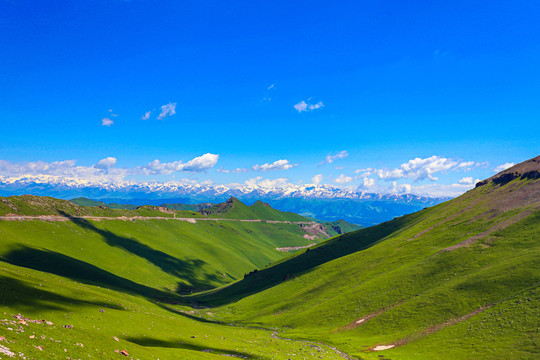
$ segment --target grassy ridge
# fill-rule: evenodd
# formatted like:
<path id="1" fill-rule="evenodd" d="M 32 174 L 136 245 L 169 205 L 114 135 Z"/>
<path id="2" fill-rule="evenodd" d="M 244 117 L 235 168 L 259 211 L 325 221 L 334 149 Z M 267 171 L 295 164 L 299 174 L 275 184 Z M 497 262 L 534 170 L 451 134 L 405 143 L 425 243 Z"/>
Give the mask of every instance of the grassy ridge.
<path id="1" fill-rule="evenodd" d="M 247 219 L 277 220 L 278 221 L 305 222 L 310 222 L 311 220 L 295 213 L 285 212 L 272 208 L 267 204 L 260 201 L 255 202 L 252 206 L 247 206 L 237 199 L 232 197 L 227 201 L 202 210 L 200 211 L 205 215 L 214 218 Z"/>
<path id="2" fill-rule="evenodd" d="M 125 357 L 114 351 L 126 350 L 132 359 L 221 359 L 225 356 L 247 359 L 288 359 L 294 354 L 302 359 L 320 355 L 327 359 L 341 359 L 338 355 L 327 347 L 297 342 L 284 341 L 274 338 L 269 330 L 245 329 L 209 320 L 203 321 L 191 315 L 190 308 L 174 308 L 140 295 L 134 295 L 88 284 L 48 273 L 0 262 L 0 311 L 3 315 L 0 320 L 0 333 L 5 339 L 0 341 L 0 345 L 17 354 L 21 353 L 28 359 L 82 359 L 86 358 L 103 359 L 117 359 Z M 25 318 L 48 320 L 50 325 L 44 323 L 38 324 L 27 320 L 25 325 L 14 318 L 18 313 Z"/>
<path id="3" fill-rule="evenodd" d="M 540 358 L 540 334 L 538 330 L 540 269 L 540 242 L 539 179 L 518 179 L 505 183 L 489 183 L 447 203 L 376 226 L 334 238 L 248 278 L 220 289 L 194 296 L 194 300 L 219 308 L 211 310 L 221 319 L 240 321 L 245 324 L 288 329 L 285 336 L 327 341 L 361 358 L 378 358 L 380 353 L 367 351 L 377 345 L 395 345 L 393 349 L 383 351 L 385 357 L 404 359 L 414 358 L 449 359 Z"/>
<path id="4" fill-rule="evenodd" d="M 151 217 L 200 217 L 201 215 L 192 211 L 178 211 L 170 210 L 154 206 L 141 206 L 134 210 L 105 208 L 93 206 L 81 206 L 69 201 L 57 199 L 50 197 L 45 197 L 30 195 L 0 197 L 0 217 L 11 214 L 18 215 L 33 215 L 37 216 L 41 215 L 80 216 L 119 217 L 125 216 L 128 217 L 138 216 Z"/>

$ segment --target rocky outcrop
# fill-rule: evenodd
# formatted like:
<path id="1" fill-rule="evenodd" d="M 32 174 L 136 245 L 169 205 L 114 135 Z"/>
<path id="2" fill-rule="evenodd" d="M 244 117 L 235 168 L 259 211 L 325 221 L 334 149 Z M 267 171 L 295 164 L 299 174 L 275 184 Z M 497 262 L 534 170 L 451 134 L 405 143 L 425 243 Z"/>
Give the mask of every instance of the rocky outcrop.
<path id="1" fill-rule="evenodd" d="M 534 180 L 540 178 L 540 155 L 534 158 L 516 165 L 510 168 L 499 173 L 488 179 L 481 181 L 476 184 L 476 187 L 480 187 L 485 185 L 491 182 L 497 185 L 504 185 L 514 180 L 519 178 L 525 180 L 530 179 Z"/>

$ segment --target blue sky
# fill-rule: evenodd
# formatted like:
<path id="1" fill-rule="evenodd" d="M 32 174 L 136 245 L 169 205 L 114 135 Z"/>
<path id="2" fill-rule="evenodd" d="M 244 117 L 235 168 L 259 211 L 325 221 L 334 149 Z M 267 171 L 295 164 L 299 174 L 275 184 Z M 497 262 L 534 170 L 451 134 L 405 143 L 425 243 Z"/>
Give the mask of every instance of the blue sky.
<path id="1" fill-rule="evenodd" d="M 540 7 L 537 1 L 407 1 L 285 1 L 90 1 L 0 1 L 0 125 L 0 176 L 45 175 L 69 176 L 114 181 L 128 180 L 185 181 L 220 184 L 241 183 L 290 184 L 313 183 L 359 187 L 372 191 L 445 192 L 453 183 L 452 194 L 465 190 L 475 180 L 491 176 L 500 165 L 520 162 L 540 154 L 540 25 L 537 20 Z"/>

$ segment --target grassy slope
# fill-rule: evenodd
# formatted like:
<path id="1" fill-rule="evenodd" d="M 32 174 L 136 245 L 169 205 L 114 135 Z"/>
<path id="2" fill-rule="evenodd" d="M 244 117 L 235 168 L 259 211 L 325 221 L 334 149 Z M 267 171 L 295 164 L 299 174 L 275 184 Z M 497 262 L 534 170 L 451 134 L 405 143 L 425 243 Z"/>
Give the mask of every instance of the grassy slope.
<path id="1" fill-rule="evenodd" d="M 106 359 L 119 357 L 113 350 L 126 348 L 136 358 L 186 359 L 221 358 L 211 353 L 262 359 L 272 358 L 285 359 L 292 353 L 307 356 L 316 352 L 335 359 L 339 357 L 327 348 L 314 349 L 306 344 L 275 340 L 269 331 L 241 328 L 201 321 L 158 303 L 154 299 L 181 300 L 175 292 L 209 288 L 223 284 L 285 256 L 276 247 L 307 245 L 312 242 L 303 238 L 305 232 L 294 224 L 224 221 L 200 221 L 195 224 L 176 220 L 134 220 L 116 219 L 93 221 L 81 218 L 70 218 L 63 221 L 36 220 L 18 221 L 0 220 L 0 310 L 7 321 L 0 321 L 0 335 L 8 339 L 0 344 L 16 352 L 22 352 L 29 358 L 85 358 L 89 356 Z M 0 214 L 39 215 L 132 216 L 174 216 L 148 207 L 133 211 L 81 207 L 66 201 L 41 197 L 25 196 L 0 199 Z M 18 312 L 27 317 L 51 320 L 54 326 L 31 323 L 27 326 L 10 323 Z M 62 328 L 66 324 L 74 325 L 74 329 Z M 120 337 L 120 344 L 113 340 L 112 336 Z M 38 344 L 44 347 L 43 353 L 37 348 Z M 83 349 L 75 343 L 84 343 Z M 19 325 L 25 331 L 18 332 Z"/>
<path id="2" fill-rule="evenodd" d="M 538 320 L 540 313 L 540 242 L 539 179 L 516 179 L 506 184 L 498 185 L 491 183 L 475 189 L 452 201 L 386 223 L 329 240 L 301 254 L 217 291 L 195 296 L 194 300 L 221 307 L 212 310 L 222 319 L 240 321 L 245 324 L 284 328 L 286 336 L 315 339 L 331 343 L 343 350 L 362 358 L 378 358 L 381 353 L 368 351 L 372 346 L 386 344 L 402 345 L 383 352 L 386 358 L 411 359 L 419 358 L 448 359 L 540 358 Z M 481 233 L 506 220 L 524 218 L 500 231 L 495 231 L 472 244 L 447 252 L 440 251 Z M 377 315 L 356 326 L 347 326 L 373 313 Z M 491 306 L 478 314 L 473 313 L 484 306 Z M 535 205 L 526 199 L 536 199 Z"/>
<path id="3" fill-rule="evenodd" d="M 327 359 L 341 359 L 327 347 L 316 348 L 304 343 L 284 341 L 273 338 L 270 331 L 254 329 L 245 329 L 211 321 L 202 321 L 177 308 L 173 309 L 167 305 L 154 302 L 151 298 L 139 295 L 135 296 L 127 293 L 87 284 L 51 274 L 0 262 L 0 335 L 6 338 L 0 341 L 0 345 L 18 354 L 22 353 L 26 359 L 83 359 L 87 358 L 102 359 L 116 359 L 125 358 L 114 351 L 126 349 L 132 359 L 224 359 L 223 355 L 249 359 L 289 359 L 293 353 L 300 358 L 311 358 L 316 354 Z M 13 317 L 19 313 L 26 318 L 50 320 L 52 325 L 34 323 L 27 321 L 27 325 L 21 324 Z M 63 326 L 72 325 L 72 330 Z M 0 353 L 0 358 L 7 358 Z"/>
<path id="4" fill-rule="evenodd" d="M 92 221 L 73 219 L 73 221 L 62 222 L 33 220 L 24 222 L 12 221 L 0 222 L 0 258 L 15 264 L 52 272 L 50 265 L 56 265 L 61 268 L 73 263 L 73 273 L 77 272 L 75 262 L 96 266 L 95 272 L 101 269 L 138 284 L 163 289 L 203 289 L 224 284 L 240 277 L 245 273 L 283 257 L 276 247 L 305 245 L 311 242 L 302 237 L 303 233 L 298 226 L 291 224 L 276 224 L 203 221 L 193 224 L 183 221 L 165 220 L 124 221 L 120 220 Z"/>
<path id="5" fill-rule="evenodd" d="M 176 211 L 168 210 L 164 212 L 159 210 L 159 207 L 153 206 L 144 206 L 140 207 L 135 210 L 119 209 L 103 208 L 91 206 L 80 206 L 72 202 L 55 198 L 30 195 L 0 197 L 0 216 L 4 216 L 9 214 L 24 215 L 56 215 L 114 217 L 118 217 L 125 216 L 130 217 L 134 216 L 157 217 L 174 217 L 176 213 L 176 217 L 202 217 L 198 213 L 190 211 Z"/>

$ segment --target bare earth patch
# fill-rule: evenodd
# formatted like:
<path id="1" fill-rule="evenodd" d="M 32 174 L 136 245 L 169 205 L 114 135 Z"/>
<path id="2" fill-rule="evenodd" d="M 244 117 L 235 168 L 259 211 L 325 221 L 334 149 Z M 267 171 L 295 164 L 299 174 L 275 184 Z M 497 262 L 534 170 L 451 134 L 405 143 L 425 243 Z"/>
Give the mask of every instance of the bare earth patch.
<path id="1" fill-rule="evenodd" d="M 454 250 L 462 247 L 471 245 L 475 243 L 479 240 L 486 237 L 495 232 L 503 229 L 525 218 L 532 213 L 525 211 L 521 213 L 508 219 L 500 222 L 494 225 L 485 231 L 472 237 L 465 240 L 459 243 L 444 249 L 440 252 L 446 252 Z"/>

